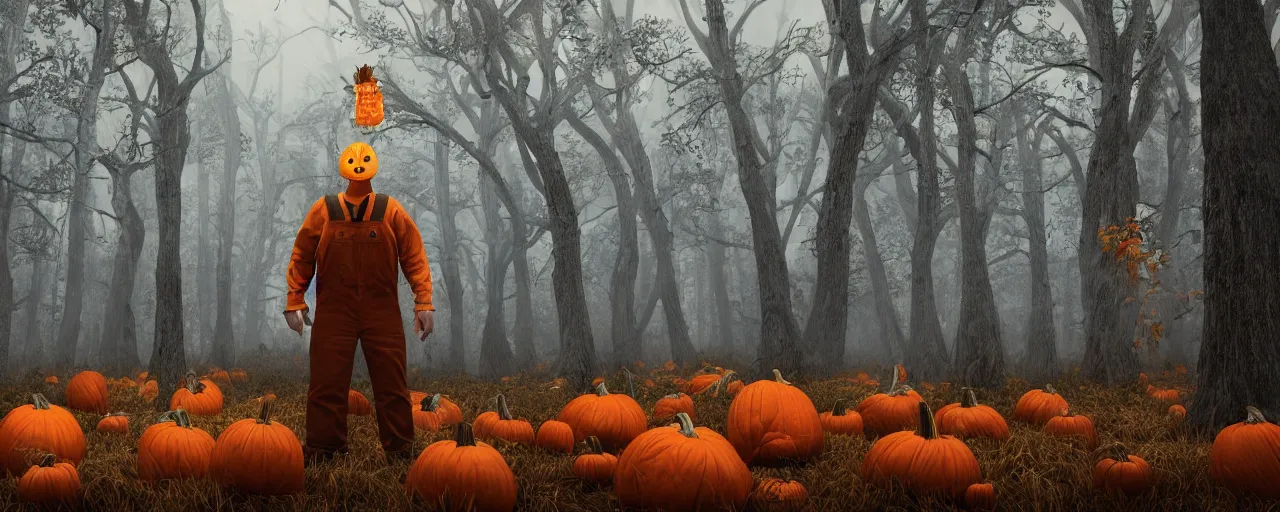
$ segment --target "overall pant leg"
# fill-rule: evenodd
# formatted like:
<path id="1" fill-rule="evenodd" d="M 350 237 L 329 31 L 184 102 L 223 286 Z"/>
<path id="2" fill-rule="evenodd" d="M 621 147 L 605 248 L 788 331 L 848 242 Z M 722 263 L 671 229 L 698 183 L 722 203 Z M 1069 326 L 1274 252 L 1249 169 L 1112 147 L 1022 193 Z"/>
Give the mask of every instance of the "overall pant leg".
<path id="1" fill-rule="evenodd" d="M 347 312 L 339 308 L 319 307 L 313 327 L 310 350 L 310 378 L 306 417 L 306 441 L 305 446 L 308 456 L 326 457 L 336 452 L 345 452 L 347 444 L 348 399 L 358 333 L 356 320 Z"/>
<path id="2" fill-rule="evenodd" d="M 374 394 L 375 410 L 381 444 L 384 451 L 390 454 L 411 450 L 414 437 L 414 429 L 407 380 L 407 360 L 405 335 L 398 317 L 381 323 L 380 327 L 370 329 L 361 339 L 361 345 L 368 367 Z"/>

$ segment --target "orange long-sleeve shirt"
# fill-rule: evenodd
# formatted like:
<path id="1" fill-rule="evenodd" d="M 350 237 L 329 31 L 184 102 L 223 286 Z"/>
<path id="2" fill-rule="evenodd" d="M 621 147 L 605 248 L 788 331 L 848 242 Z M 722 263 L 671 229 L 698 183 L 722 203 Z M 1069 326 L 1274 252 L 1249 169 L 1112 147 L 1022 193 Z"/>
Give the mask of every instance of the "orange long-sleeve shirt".
<path id="1" fill-rule="evenodd" d="M 435 311 L 432 302 L 432 282 L 429 264 L 419 230 L 412 218 L 399 202 L 392 197 L 388 197 L 384 221 L 394 234 L 400 266 L 415 295 L 415 311 Z M 316 254 L 323 229 L 329 218 L 323 196 L 311 206 L 298 233 L 287 272 L 287 305 L 285 311 L 304 310 L 308 308 L 304 298 L 315 272 Z"/>

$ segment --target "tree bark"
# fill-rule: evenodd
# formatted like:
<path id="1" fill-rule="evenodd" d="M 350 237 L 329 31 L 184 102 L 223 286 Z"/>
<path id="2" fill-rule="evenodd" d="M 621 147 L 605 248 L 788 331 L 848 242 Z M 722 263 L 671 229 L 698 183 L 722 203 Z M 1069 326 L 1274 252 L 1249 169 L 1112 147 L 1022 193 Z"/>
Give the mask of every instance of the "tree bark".
<path id="1" fill-rule="evenodd" d="M 900 160 L 899 151 L 896 143 L 886 141 L 885 150 L 887 155 L 881 162 L 863 170 L 863 174 L 855 182 L 853 214 L 855 224 L 862 240 L 868 275 L 873 292 L 875 313 L 885 357 L 887 361 L 898 361 L 904 346 L 904 337 L 893 302 L 893 298 L 884 263 L 881 255 L 866 198 L 867 189 L 893 161 Z"/>
<path id="2" fill-rule="evenodd" d="M 196 345 L 200 354 L 211 360 L 212 354 L 214 327 L 213 319 L 216 306 L 214 277 L 215 273 L 215 256 L 211 239 L 212 216 L 211 197 L 211 167 L 206 166 L 206 159 L 202 153 L 196 156 L 197 168 L 197 243 L 196 304 L 196 327 L 198 334 Z M 207 143 L 210 129 L 206 122 L 201 122 L 195 130 L 200 141 L 197 148 Z M 197 152 L 203 153 L 199 148 Z"/>
<path id="3" fill-rule="evenodd" d="M 1203 198 L 1205 239 L 1204 269 L 1205 289 L 1203 337 L 1197 368 L 1197 392 L 1190 411 L 1189 424 L 1205 435 L 1212 435 L 1227 425 L 1241 421 L 1245 406 L 1258 407 L 1268 419 L 1280 418 L 1280 371 L 1280 347 L 1274 342 L 1280 335 L 1280 300 L 1274 292 L 1280 284 L 1280 275 L 1273 271 L 1280 263 L 1280 240 L 1274 228 L 1280 221 L 1280 198 L 1276 197 L 1280 172 L 1280 148 L 1274 144 L 1274 134 L 1280 131 L 1280 72 L 1270 46 L 1261 6 L 1256 2 L 1201 1 L 1203 35 L 1200 88 L 1202 96 L 1203 141 L 1205 153 Z"/>
<path id="4" fill-rule="evenodd" d="M 10 223 L 16 191 L 12 183 L 0 183 L 0 239 L 6 241 L 0 248 L 0 379 L 6 378 L 8 374 L 14 299 L 13 283 L 8 240 Z M 0 18 L 8 20 L 0 29 L 0 80 L 7 81 L 17 73 L 16 59 L 26 37 L 25 30 L 29 7 L 29 0 L 12 0 L 0 7 Z M 25 142 L 0 133 L 0 160 L 2 160 L 6 142 L 10 142 L 12 162 L 7 166 L 16 171 L 20 168 L 25 151 Z M 11 119 L 10 98 L 0 99 L 0 121 L 7 126 Z M 31 296 L 29 291 L 28 306 L 40 303 L 39 295 Z M 33 338 L 27 338 L 25 342 L 29 350 Z M 0 173 L 5 171 L 4 162 L 0 161 Z M 27 323 L 33 322 L 35 317 L 28 316 Z M 24 364 L 31 364 L 30 359 Z"/>
<path id="5" fill-rule="evenodd" d="M 436 215 L 439 220 L 442 236 L 439 260 L 449 307 L 449 332 L 450 342 L 446 367 L 453 371 L 464 372 L 466 368 L 465 364 L 466 314 L 465 292 L 462 282 L 458 253 L 460 249 L 455 210 L 452 199 L 449 175 L 450 165 L 449 144 L 447 138 L 438 132 L 433 146 L 434 152 L 434 176 L 436 207 Z"/>
<path id="6" fill-rule="evenodd" d="M 1019 164 L 1022 170 L 1022 215 L 1028 230 L 1028 254 L 1030 265 L 1031 300 L 1026 328 L 1024 372 L 1034 382 L 1047 382 L 1056 379 L 1059 372 L 1054 315 L 1044 208 L 1043 171 L 1043 160 L 1040 155 L 1041 144 L 1048 125 L 1048 120 L 1041 122 L 1029 140 L 1023 131 L 1017 132 Z M 1015 115 L 1014 122 L 1021 125 L 1024 119 Z"/>
<path id="7" fill-rule="evenodd" d="M 505 319 L 506 275 L 509 264 L 508 254 L 511 238 L 504 236 L 499 210 L 499 203 L 493 179 L 481 175 L 479 185 L 482 210 L 484 214 L 484 239 L 486 244 L 485 293 L 487 307 L 481 339 L 479 366 L 479 376 L 493 380 L 513 374 L 515 369 L 514 356 L 507 336 Z M 476 129 L 480 138 L 479 148 L 491 160 L 496 151 L 496 138 L 500 131 L 498 106 L 491 101 L 482 103 Z"/>
<path id="8" fill-rule="evenodd" d="M 222 176 L 220 180 L 217 223 L 218 245 L 215 264 L 216 282 L 216 307 L 210 357 L 213 364 L 226 368 L 233 367 L 237 356 L 235 331 L 233 323 L 232 286 L 235 280 L 231 265 L 235 240 L 236 207 L 235 203 L 237 174 L 241 165 L 241 126 L 236 104 L 230 90 L 231 75 L 225 70 L 219 70 L 210 79 L 205 91 L 220 104 L 218 118 L 222 132 Z M 231 27 L 224 6 L 221 10 L 223 27 Z"/>
<path id="9" fill-rule="evenodd" d="M 729 297 L 726 247 L 717 241 L 723 238 L 724 234 L 719 211 L 713 211 L 708 214 L 708 232 L 714 239 L 707 242 L 706 248 L 710 290 L 714 301 L 715 322 L 712 337 L 712 346 L 717 347 L 723 354 L 732 354 L 736 352 L 734 331 L 733 310 Z M 713 203 L 718 199 L 719 194 L 717 189 L 712 195 Z"/>
<path id="10" fill-rule="evenodd" d="M 134 331 L 134 327 L 128 324 L 134 321 L 130 306 L 134 292 L 137 268 L 144 242 L 145 227 L 132 199 L 130 178 L 134 170 L 109 167 L 112 175 L 113 190 L 111 203 L 117 218 L 118 228 L 116 249 L 113 261 L 110 298 L 106 304 L 100 345 L 105 348 L 106 366 L 121 372 L 129 372 L 140 366 L 137 345 L 126 338 L 125 333 Z"/>

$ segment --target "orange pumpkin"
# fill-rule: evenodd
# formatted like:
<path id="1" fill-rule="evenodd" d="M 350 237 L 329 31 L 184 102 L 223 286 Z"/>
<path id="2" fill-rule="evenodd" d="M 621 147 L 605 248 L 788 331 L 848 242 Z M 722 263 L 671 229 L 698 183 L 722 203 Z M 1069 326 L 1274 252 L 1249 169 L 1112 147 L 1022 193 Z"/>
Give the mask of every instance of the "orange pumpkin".
<path id="1" fill-rule="evenodd" d="M 570 401 L 559 414 L 557 419 L 571 426 L 577 443 L 589 436 L 596 436 L 606 451 L 615 452 L 622 450 L 634 439 L 645 431 L 647 422 L 643 409 L 632 397 L 622 394 L 610 394 L 603 383 L 597 386 L 595 394 L 590 393 L 579 396 Z"/>
<path id="2" fill-rule="evenodd" d="M 1175 373 L 1179 375 L 1185 375 L 1189 373 L 1187 368 L 1184 364 L 1179 364 L 1175 366 Z"/>
<path id="3" fill-rule="evenodd" d="M 304 481 L 303 453 L 301 443 L 290 428 L 269 419 L 274 400 L 268 400 L 263 403 L 258 418 L 240 420 L 227 427 L 218 437 L 211 453 L 209 473 L 213 480 L 224 486 L 233 487 L 250 494 L 267 495 L 285 495 L 298 493 L 302 490 Z"/>
<path id="4" fill-rule="evenodd" d="M 108 434 L 129 434 L 128 417 L 123 413 L 119 413 L 115 415 L 109 415 L 103 418 L 97 423 L 96 430 L 101 433 Z"/>
<path id="5" fill-rule="evenodd" d="M 170 410 L 183 409 L 193 416 L 209 416 L 221 414 L 223 407 L 223 396 L 217 385 L 209 379 L 197 380 L 194 372 L 188 372 L 184 385 L 175 391 L 170 402 Z"/>
<path id="6" fill-rule="evenodd" d="M 971 485 L 966 489 L 964 499 L 965 506 L 971 510 L 994 510 L 996 507 L 996 500 L 995 491 L 993 485 L 989 483 L 976 483 Z"/>
<path id="7" fill-rule="evenodd" d="M 572 429 L 568 424 L 554 420 L 550 420 L 542 423 L 539 427 L 536 436 L 536 445 L 542 448 L 555 452 L 562 452 L 566 454 L 571 454 L 575 443 L 574 433 Z"/>
<path id="8" fill-rule="evenodd" d="M 138 442 L 137 470 L 139 479 L 146 481 L 154 481 L 168 479 L 200 479 L 208 475 L 215 439 L 203 430 L 192 427 L 187 412 L 183 410 L 167 411 L 157 418 L 157 422 L 146 429 Z"/>
<path id="9" fill-rule="evenodd" d="M 798 461 L 806 461 L 820 454 L 824 446 L 824 440 L 822 424 L 816 409 L 808 396 L 785 380 L 778 369 L 773 369 L 774 379 L 757 381 L 746 387 L 731 403 L 726 423 L 727 437 L 742 459 L 749 464 L 764 466 L 777 466 Z"/>
<path id="10" fill-rule="evenodd" d="M 1060 415 L 1068 406 L 1067 401 L 1059 395 L 1051 384 L 1046 384 L 1043 390 L 1038 389 L 1029 391 L 1022 395 L 1015 406 L 1012 419 L 1036 425 L 1043 425 L 1051 419 Z"/>
<path id="11" fill-rule="evenodd" d="M 751 496 L 750 501 L 754 510 L 762 512 L 800 512 L 806 510 L 809 497 L 807 490 L 803 484 L 794 480 L 785 481 L 777 478 L 764 478 L 757 485 Z"/>
<path id="12" fill-rule="evenodd" d="M 653 411 L 653 420 L 664 421 L 674 417 L 678 412 L 683 412 L 689 415 L 692 419 L 696 419 L 692 397 L 683 393 L 677 393 L 663 396 L 655 403 Z"/>
<path id="13" fill-rule="evenodd" d="M 933 413 L 924 401 L 917 403 L 919 432 L 903 431 L 892 433 L 877 440 L 872 446 L 864 458 L 860 470 L 862 480 L 880 488 L 889 488 L 895 480 L 913 492 L 941 494 L 948 497 L 959 499 L 964 498 L 969 487 L 980 482 L 981 474 L 977 459 L 963 441 L 948 435 L 939 435 Z"/>
<path id="14" fill-rule="evenodd" d="M 384 119 L 383 97 L 380 88 L 380 84 L 374 76 L 372 67 L 367 65 L 358 68 L 354 76 L 353 91 L 355 95 L 355 109 L 354 118 L 355 124 L 361 127 L 373 127 L 379 125 Z"/>
<path id="15" fill-rule="evenodd" d="M 358 416 L 368 416 L 372 414 L 372 408 L 368 399 L 360 391 L 353 389 L 349 389 L 348 400 L 348 414 Z"/>
<path id="16" fill-rule="evenodd" d="M 76 375 L 68 382 L 65 393 L 67 406 L 70 409 L 85 412 L 104 414 L 108 411 L 107 399 L 108 395 L 108 388 L 106 379 L 101 373 L 94 371 L 83 371 Z"/>
<path id="17" fill-rule="evenodd" d="M 622 507 L 649 510 L 693 510 L 740 509 L 746 504 L 753 487 L 751 472 L 727 440 L 711 429 L 695 427 L 687 414 L 677 412 L 678 427 L 664 426 L 649 430 L 634 439 L 620 457 L 614 475 L 614 490 Z"/>
<path id="18" fill-rule="evenodd" d="M 119 380 L 115 381 L 117 386 L 123 388 L 135 388 L 138 386 L 137 382 L 130 378 L 126 376 L 127 377 L 121 377 Z"/>
<path id="19" fill-rule="evenodd" d="M 241 369 L 232 369 L 229 373 L 229 378 L 232 383 L 240 384 L 248 382 L 248 376 L 245 370 Z"/>
<path id="20" fill-rule="evenodd" d="M 1217 434 L 1211 448 L 1209 459 L 1209 472 L 1212 479 L 1225 487 L 1238 492 L 1248 492 L 1270 500 L 1280 499 L 1280 487 L 1275 484 L 1280 481 L 1280 425 L 1269 423 L 1258 408 L 1250 406 L 1246 408 L 1246 419 L 1242 422 L 1227 426 Z"/>
<path id="21" fill-rule="evenodd" d="M 511 414 L 504 396 L 500 394 L 497 398 L 496 417 L 486 418 L 483 432 L 478 426 L 473 433 L 478 437 L 486 439 L 491 438 L 496 438 L 516 443 L 527 444 L 533 444 L 535 435 L 532 425 L 525 419 L 516 419 Z M 481 418 L 476 418 L 478 424 Z"/>
<path id="22" fill-rule="evenodd" d="M 965 386 L 962 390 L 960 402 L 947 405 L 938 410 L 936 414 L 936 419 L 940 433 L 956 436 L 961 439 L 968 438 L 987 438 L 1003 440 L 1009 437 L 1009 428 L 1003 417 L 994 409 L 988 406 L 978 404 L 973 389 Z"/>
<path id="23" fill-rule="evenodd" d="M 857 408 L 864 422 L 864 430 L 867 435 L 884 436 L 898 431 L 918 429 L 919 412 L 916 404 L 922 402 L 923 398 L 909 386 L 897 384 L 897 368 L 888 392 L 875 394 L 864 399 Z"/>
<path id="24" fill-rule="evenodd" d="M 455 427 L 454 439 L 441 441 L 429 445 L 419 456 L 410 468 L 405 481 L 405 487 L 409 494 L 443 510 L 456 511 L 509 512 L 515 509 L 517 490 L 515 477 L 501 453 L 488 444 L 476 441 L 471 424 L 461 423 Z"/>
<path id="25" fill-rule="evenodd" d="M 1116 443 L 1107 448 L 1108 455 L 1096 463 L 1093 474 L 1093 484 L 1096 489 L 1106 492 L 1115 493 L 1121 493 L 1132 496 L 1144 493 L 1151 489 L 1154 485 L 1153 475 L 1147 462 L 1138 456 L 1130 454 L 1122 444 Z"/>
<path id="26" fill-rule="evenodd" d="M 879 387 L 880 385 L 879 381 L 874 379 L 868 379 L 861 384 L 865 387 L 874 389 Z"/>
<path id="27" fill-rule="evenodd" d="M 1144 373 L 1139 373 L 1138 382 L 1140 386 L 1145 386 L 1149 385 L 1149 380 L 1148 376 Z"/>
<path id="28" fill-rule="evenodd" d="M 56 386 L 59 382 L 59 378 L 54 375 L 49 375 L 44 380 L 45 384 L 49 386 Z"/>
<path id="29" fill-rule="evenodd" d="M 1167 411 L 1168 416 L 1175 422 L 1180 422 L 1185 419 L 1187 412 L 1184 406 L 1178 404 L 1170 405 Z"/>
<path id="30" fill-rule="evenodd" d="M 1181 399 L 1179 392 L 1175 389 L 1162 389 L 1156 388 L 1150 391 L 1150 396 L 1158 401 L 1170 404 L 1176 404 L 1180 403 Z"/>
<path id="31" fill-rule="evenodd" d="M 138 390 L 138 397 L 148 404 L 152 402 L 158 397 L 158 383 L 154 380 L 150 380 L 141 385 Z"/>
<path id="32" fill-rule="evenodd" d="M 585 441 L 587 448 L 587 453 L 578 456 L 573 463 L 572 471 L 575 476 L 591 484 L 598 485 L 606 485 L 611 482 L 618 463 L 617 457 L 602 450 L 602 447 L 597 438 L 593 436 L 588 436 Z"/>
<path id="33" fill-rule="evenodd" d="M 834 435 L 843 435 L 858 436 L 863 434 L 863 421 L 861 415 L 856 412 L 846 410 L 845 399 L 840 399 L 835 402 L 832 411 L 824 412 L 819 417 L 822 427 L 824 431 Z"/>
<path id="34" fill-rule="evenodd" d="M 221 385 L 231 385 L 231 379 L 227 371 L 219 369 L 212 369 L 206 377 L 210 380 Z"/>
<path id="35" fill-rule="evenodd" d="M 1090 450 L 1096 449 L 1098 444 L 1098 437 L 1094 425 L 1088 417 L 1081 415 L 1077 415 L 1068 409 L 1046 422 L 1044 428 L 1045 433 L 1052 436 L 1082 438 L 1086 443 L 1086 447 Z"/>
<path id="36" fill-rule="evenodd" d="M 683 383 L 683 387 L 682 391 L 688 394 L 693 395 L 700 394 L 708 390 L 724 377 L 716 373 L 707 373 L 694 376 L 688 381 Z"/>
<path id="37" fill-rule="evenodd" d="M 906 368 L 901 364 L 895 365 L 895 382 L 902 384 L 906 382 L 908 374 Z"/>
<path id="38" fill-rule="evenodd" d="M 870 379 L 869 375 L 865 372 L 859 371 L 853 379 L 854 382 L 860 384 Z"/>
<path id="39" fill-rule="evenodd" d="M 38 465 L 31 465 L 18 482 L 18 498 L 22 501 L 34 503 L 51 504 L 59 503 L 68 504 L 75 500 L 80 490 L 81 485 L 78 472 L 73 464 L 62 462 L 55 463 L 56 457 L 51 454 L 45 454 Z"/>
<path id="40" fill-rule="evenodd" d="M 0 422 L 0 463 L 5 471 L 13 475 L 21 475 L 30 467 L 29 454 L 40 452 L 53 453 L 58 459 L 77 464 L 84 458 L 86 450 L 85 438 L 80 425 L 72 414 L 62 407 L 50 404 L 42 394 L 33 394 L 32 404 L 13 408 Z"/>
<path id="41" fill-rule="evenodd" d="M 431 396 L 422 398 L 412 412 L 414 425 L 416 429 L 432 432 L 436 431 L 443 425 L 443 416 L 447 413 L 441 405 L 442 397 L 438 393 Z"/>
<path id="42" fill-rule="evenodd" d="M 439 396 L 437 415 L 439 416 L 441 427 L 456 425 L 462 421 L 462 415 L 460 407 L 455 403 L 449 399 L 448 395 L 437 393 L 434 396 Z M 416 391 L 410 391 L 410 398 L 411 403 L 421 404 L 424 398 L 431 397 L 434 395 Z"/>

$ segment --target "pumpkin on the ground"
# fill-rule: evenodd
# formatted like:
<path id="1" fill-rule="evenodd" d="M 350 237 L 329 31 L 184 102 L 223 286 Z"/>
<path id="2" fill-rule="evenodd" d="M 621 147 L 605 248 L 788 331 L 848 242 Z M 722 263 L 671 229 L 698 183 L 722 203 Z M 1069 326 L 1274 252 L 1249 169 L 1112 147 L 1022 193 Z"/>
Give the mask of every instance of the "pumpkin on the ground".
<path id="1" fill-rule="evenodd" d="M 835 402 L 832 411 L 820 413 L 820 422 L 824 431 L 834 435 L 843 435 L 858 436 L 863 434 L 863 420 L 859 413 L 847 410 L 845 399 L 840 399 Z"/>
<path id="2" fill-rule="evenodd" d="M 754 510 L 761 512 L 800 512 L 807 509 L 809 496 L 807 490 L 803 484 L 794 480 L 784 481 L 779 478 L 763 478 L 756 486 L 750 498 L 750 502 Z"/>
<path id="3" fill-rule="evenodd" d="M 555 452 L 562 452 L 566 454 L 571 454 L 575 443 L 574 433 L 572 429 L 568 424 L 554 420 L 549 420 L 542 423 L 539 427 L 536 434 L 536 445 L 542 448 Z"/>
<path id="4" fill-rule="evenodd" d="M 197 379 L 194 372 L 188 372 L 183 385 L 174 392 L 170 402 L 170 410 L 183 409 L 193 416 L 210 416 L 222 414 L 224 396 L 214 381 L 206 379 Z"/>
<path id="5" fill-rule="evenodd" d="M 696 420 L 693 400 L 689 395 L 682 393 L 675 393 L 660 398 L 655 404 L 653 410 L 653 419 L 657 421 L 663 421 L 671 419 L 679 412 L 684 412 L 689 415 L 692 419 Z"/>
<path id="6" fill-rule="evenodd" d="M 580 395 L 566 404 L 559 414 L 556 420 L 566 423 L 574 430 L 575 442 L 580 442 L 588 436 L 597 437 L 605 451 L 618 452 L 646 430 L 647 422 L 643 409 L 633 398 L 624 394 L 611 394 L 603 383 L 596 387 L 596 392 Z"/>
<path id="7" fill-rule="evenodd" d="M 410 402 L 414 404 L 420 404 L 424 398 L 436 396 L 440 396 L 438 404 L 437 414 L 440 419 L 440 427 L 452 426 L 462 422 L 462 413 L 460 407 L 450 399 L 448 395 L 437 393 L 433 394 L 429 393 L 414 391 L 410 391 Z"/>
<path id="8" fill-rule="evenodd" d="M 919 431 L 899 431 L 880 438 L 874 443 L 864 458 L 859 473 L 863 481 L 880 488 L 889 488 L 895 480 L 914 492 L 940 494 L 955 499 L 963 499 L 970 486 L 981 481 L 981 473 L 977 459 L 964 442 L 952 436 L 938 434 L 934 416 L 927 404 L 922 401 L 917 404 Z"/>
<path id="9" fill-rule="evenodd" d="M 1154 486 L 1152 471 L 1147 462 L 1138 456 L 1130 454 L 1126 448 L 1121 443 L 1115 443 L 1107 448 L 1105 456 L 1096 463 L 1093 473 L 1093 484 L 1095 488 L 1107 492 L 1122 493 L 1130 496 L 1145 493 Z"/>
<path id="10" fill-rule="evenodd" d="M 726 423 L 727 437 L 745 463 L 768 467 L 806 461 L 820 454 L 824 447 L 824 436 L 819 414 L 808 396 L 783 378 L 779 369 L 773 369 L 774 379 L 757 381 L 747 386 L 731 403 Z"/>
<path id="11" fill-rule="evenodd" d="M 439 441 L 428 446 L 418 457 L 410 468 L 405 481 L 406 490 L 412 496 L 421 499 L 431 506 L 451 511 L 474 510 L 478 512 L 508 512 L 515 509 L 517 490 L 515 477 L 501 453 L 486 443 L 476 441 L 471 424 L 461 423 L 456 426 L 453 440 Z"/>
<path id="12" fill-rule="evenodd" d="M 108 388 L 106 378 L 99 372 L 87 370 L 77 374 L 68 382 L 65 393 L 67 407 L 73 410 L 101 414 L 105 414 L 108 410 Z"/>
<path id="13" fill-rule="evenodd" d="M 1180 422 L 1185 419 L 1187 412 L 1184 406 L 1179 404 L 1169 405 L 1167 412 L 1167 416 L 1175 422 Z"/>
<path id="14" fill-rule="evenodd" d="M 1049 435 L 1060 437 L 1071 437 L 1083 439 L 1086 443 L 1086 447 L 1090 450 L 1096 449 L 1098 444 L 1098 437 L 1092 421 L 1087 416 L 1077 415 L 1069 409 L 1052 418 L 1044 425 L 1044 432 Z"/>
<path id="15" fill-rule="evenodd" d="M 967 508 L 971 510 L 994 510 L 996 507 L 996 498 L 993 484 L 989 483 L 976 483 L 971 485 L 965 490 L 964 503 Z"/>
<path id="16" fill-rule="evenodd" d="M 1169 404 L 1178 404 L 1182 401 L 1178 390 L 1174 389 L 1161 389 L 1157 388 L 1150 391 L 1150 396 L 1158 401 Z"/>
<path id="17" fill-rule="evenodd" d="M 23 474 L 35 460 L 27 458 L 39 452 L 53 453 L 58 459 L 77 464 L 83 459 L 86 452 L 85 436 L 76 418 L 68 410 L 56 405 L 51 405 L 42 394 L 33 394 L 32 404 L 19 406 L 11 410 L 0 422 L 0 461 L 4 470 L 15 476 Z"/>
<path id="18" fill-rule="evenodd" d="M 220 385 L 231 385 L 231 378 L 226 370 L 218 369 L 215 368 L 210 371 L 206 378 Z"/>
<path id="19" fill-rule="evenodd" d="M 430 396 L 424 397 L 414 405 L 412 413 L 414 425 L 416 429 L 432 432 L 437 431 L 444 423 L 443 419 L 448 413 L 441 404 L 443 397 L 438 393 Z"/>
<path id="20" fill-rule="evenodd" d="M 138 393 L 139 398 L 146 403 L 151 403 L 158 397 L 158 383 L 154 380 L 150 380 L 139 386 Z"/>
<path id="21" fill-rule="evenodd" d="M 694 395 L 700 394 L 710 389 L 725 376 L 718 373 L 704 373 L 696 375 L 689 380 L 683 383 L 682 390 L 685 394 Z M 734 373 L 730 370 L 729 374 Z"/>
<path id="22" fill-rule="evenodd" d="M 598 485 L 606 485 L 611 482 L 618 463 L 617 456 L 604 452 L 597 438 L 589 435 L 584 442 L 587 448 L 587 452 L 577 457 L 572 465 L 572 471 L 575 476 L 591 484 Z"/>
<path id="23" fill-rule="evenodd" d="M 123 413 L 118 413 L 113 415 L 107 415 L 98 422 L 96 426 L 96 430 L 101 433 L 108 434 L 129 434 L 128 417 Z"/>
<path id="24" fill-rule="evenodd" d="M 248 376 L 246 371 L 242 369 L 232 369 L 229 373 L 229 378 L 232 383 L 241 384 L 248 382 Z"/>
<path id="25" fill-rule="evenodd" d="M 1062 411 L 1068 408 L 1068 403 L 1054 388 L 1051 384 L 1046 384 L 1043 390 L 1037 389 L 1029 391 L 1020 397 L 1015 407 L 1012 419 L 1023 422 L 1038 425 L 1043 425 L 1053 418 L 1061 415 Z"/>
<path id="26" fill-rule="evenodd" d="M 368 416 L 372 414 L 372 408 L 370 402 L 364 394 L 357 390 L 353 389 L 349 389 L 348 400 L 348 414 L 356 416 Z"/>
<path id="27" fill-rule="evenodd" d="M 1261 411 L 1250 405 L 1246 410 L 1246 420 L 1228 426 L 1218 433 L 1212 445 L 1209 456 L 1209 472 L 1212 479 L 1221 485 L 1235 491 L 1253 493 L 1265 499 L 1280 499 L 1280 447 L 1280 425 L 1268 422 Z"/>
<path id="28" fill-rule="evenodd" d="M 208 475 L 212 453 L 215 445 L 215 439 L 203 430 L 192 427 L 187 412 L 180 409 L 173 411 L 169 411 L 159 416 L 156 423 L 146 429 L 139 440 L 137 462 L 138 478 L 145 481 L 153 481 L 169 479 L 203 478 Z"/>
<path id="29" fill-rule="evenodd" d="M 1009 438 L 1009 428 L 1003 417 L 994 409 L 985 405 L 978 404 L 974 390 L 968 387 L 963 387 L 960 402 L 947 405 L 939 409 L 935 415 L 940 433 L 952 435 L 962 439 L 969 438 L 986 438 L 1002 440 Z"/>
<path id="30" fill-rule="evenodd" d="M 728 440 L 711 429 L 695 427 L 687 414 L 677 413 L 678 427 L 664 426 L 651 429 L 632 440 L 619 458 L 613 481 L 615 492 L 623 508 L 676 511 L 693 510 L 740 509 L 745 505 L 752 490 L 753 482 L 750 471 Z"/>
<path id="31" fill-rule="evenodd" d="M 483 428 L 476 426 L 474 430 L 474 436 L 484 439 L 498 438 L 510 442 L 525 444 L 533 444 L 535 435 L 532 425 L 527 420 L 522 418 L 518 419 L 513 417 L 509 409 L 505 396 L 500 394 L 497 398 L 496 410 L 480 415 L 484 417 Z M 482 423 L 478 416 L 476 423 Z M 494 416 L 486 416 L 492 412 Z"/>
<path id="32" fill-rule="evenodd" d="M 913 430 L 919 427 L 918 423 L 919 415 L 917 404 L 923 402 L 923 398 L 909 386 L 898 384 L 897 368 L 895 368 L 893 379 L 887 392 L 871 395 L 858 404 L 857 409 L 863 420 L 864 431 L 867 435 L 882 436 L 905 430 Z"/>
<path id="33" fill-rule="evenodd" d="M 302 490 L 304 481 L 303 449 L 299 440 L 290 428 L 270 419 L 270 415 L 274 401 L 268 400 L 263 403 L 258 417 L 237 421 L 225 429 L 218 437 L 211 453 L 209 473 L 211 477 L 223 486 L 234 487 L 251 494 L 266 495 L 285 495 L 298 493 Z"/>
<path id="34" fill-rule="evenodd" d="M 53 504 L 58 503 L 69 504 L 76 499 L 81 487 L 81 483 L 77 469 L 73 464 L 62 462 L 56 462 L 56 457 L 52 454 L 44 454 L 38 464 L 30 466 L 20 479 L 18 483 L 18 497 L 21 501 L 44 504 Z"/>

